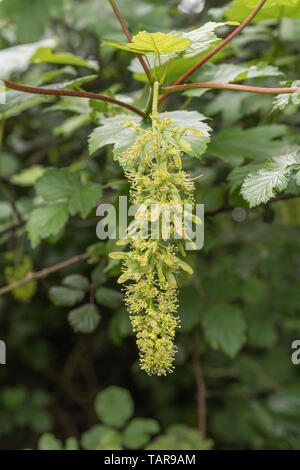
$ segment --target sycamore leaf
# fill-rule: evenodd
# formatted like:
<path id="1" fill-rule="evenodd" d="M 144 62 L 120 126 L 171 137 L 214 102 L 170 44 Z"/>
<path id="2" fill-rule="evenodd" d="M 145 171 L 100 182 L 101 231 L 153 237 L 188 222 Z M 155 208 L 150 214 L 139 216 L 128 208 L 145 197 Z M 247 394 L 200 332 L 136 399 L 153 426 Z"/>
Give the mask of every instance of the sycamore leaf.
<path id="1" fill-rule="evenodd" d="M 166 80 L 168 82 L 173 82 L 181 75 L 198 61 L 203 53 L 220 40 L 215 32 L 217 28 L 227 25 L 230 22 L 209 22 L 204 25 L 189 32 L 174 31 L 170 34 L 177 38 L 184 38 L 190 40 L 190 45 L 180 52 L 169 55 L 162 55 L 161 60 L 161 64 L 164 64 L 170 60 L 167 73 Z M 136 79 L 143 81 L 147 81 L 147 78 L 143 69 L 138 59 L 136 57 L 131 63 L 129 70 L 133 72 Z M 155 57 L 150 53 L 147 57 L 152 69 L 155 67 Z"/>
<path id="2" fill-rule="evenodd" d="M 114 144 L 114 153 L 116 158 L 134 143 L 137 134 L 134 129 L 124 126 L 123 121 L 128 121 L 128 115 L 119 115 L 112 118 L 106 118 L 101 121 L 102 126 L 95 129 L 89 137 L 89 150 L 91 155 L 99 149 L 108 144 Z M 184 140 L 190 145 L 190 149 L 186 153 L 192 156 L 201 156 L 204 152 L 210 139 L 211 128 L 207 124 L 203 122 L 206 118 L 201 114 L 196 111 L 175 111 L 160 114 L 158 118 L 163 119 L 167 117 L 172 120 L 171 128 L 176 126 L 187 129 L 183 136 Z M 142 118 L 135 116 L 130 116 L 130 120 L 134 123 L 142 125 Z"/>
<path id="3" fill-rule="evenodd" d="M 234 357 L 245 343 L 246 339 L 245 333 L 246 329 L 246 323 L 242 311 L 237 307 L 227 304 L 218 304 L 205 311 L 202 320 L 205 337 L 212 348 L 221 350 L 229 356 Z"/>
<path id="4" fill-rule="evenodd" d="M 35 247 L 39 244 L 40 240 L 48 237 L 51 235 L 56 235 L 62 230 L 66 223 L 68 218 L 68 212 L 67 205 L 62 202 L 57 202 L 46 206 L 37 208 L 31 213 L 29 221 L 27 222 L 26 229 L 28 233 L 29 238 L 33 247 Z"/>
<path id="5" fill-rule="evenodd" d="M 191 44 L 191 40 L 187 38 L 177 38 L 172 35 L 174 34 L 167 34 L 159 32 L 157 33 L 150 33 L 146 31 L 141 31 L 136 35 L 132 37 L 132 42 L 128 43 L 119 41 L 104 41 L 102 45 L 111 46 L 131 52 L 143 54 L 150 53 L 155 53 L 156 55 L 165 54 L 172 54 L 176 52 L 182 51 L 187 48 Z"/>
<path id="6" fill-rule="evenodd" d="M 249 174 L 242 186 L 241 192 L 243 196 L 249 203 L 251 208 L 253 207 L 266 202 L 275 197 L 277 192 L 281 192 L 288 187 L 289 179 L 293 172 L 300 169 L 300 157 L 295 152 L 279 157 L 275 157 L 267 161 L 264 168 Z"/>

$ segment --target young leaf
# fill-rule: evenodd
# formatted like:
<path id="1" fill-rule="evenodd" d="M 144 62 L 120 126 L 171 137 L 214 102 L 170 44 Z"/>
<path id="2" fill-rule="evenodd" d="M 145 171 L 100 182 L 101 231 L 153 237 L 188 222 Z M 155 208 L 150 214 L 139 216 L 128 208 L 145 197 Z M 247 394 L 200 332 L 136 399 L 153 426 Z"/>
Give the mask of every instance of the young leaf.
<path id="1" fill-rule="evenodd" d="M 192 44 L 190 39 L 181 37 L 181 38 L 176 37 L 172 34 L 165 34 L 160 32 L 156 33 L 150 33 L 146 31 L 141 31 L 136 35 L 132 37 L 132 42 L 128 43 L 117 41 L 111 41 L 103 42 L 101 46 L 111 46 L 131 52 L 143 54 L 149 53 L 153 53 L 158 55 L 163 54 L 172 54 L 176 52 L 182 51 Z"/>

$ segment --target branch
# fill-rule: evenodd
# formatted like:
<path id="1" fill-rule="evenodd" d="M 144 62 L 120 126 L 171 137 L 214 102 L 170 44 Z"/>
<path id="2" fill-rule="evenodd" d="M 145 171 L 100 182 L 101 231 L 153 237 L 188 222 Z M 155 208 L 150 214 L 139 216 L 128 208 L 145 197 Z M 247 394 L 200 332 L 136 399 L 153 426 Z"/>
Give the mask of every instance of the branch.
<path id="1" fill-rule="evenodd" d="M 90 255 L 87 253 L 83 253 L 65 261 L 57 264 L 49 268 L 45 268 L 40 271 L 33 273 L 28 273 L 24 279 L 15 282 L 0 289 L 0 296 L 7 293 L 28 283 L 32 281 L 44 278 L 64 268 L 79 262 L 80 261 L 88 259 Z"/>
<path id="2" fill-rule="evenodd" d="M 235 36 L 241 32 L 252 20 L 258 13 L 266 2 L 266 0 L 261 0 L 257 6 L 245 21 L 237 28 L 224 40 L 203 58 L 190 69 L 176 81 L 174 85 L 178 85 L 182 83 L 200 67 L 205 63 L 232 40 Z M 166 94 L 161 96 L 159 102 L 162 102 L 167 96 Z"/>
<path id="3" fill-rule="evenodd" d="M 68 90 L 61 90 L 42 88 L 33 87 L 21 85 L 15 83 L 7 80 L 2 80 L 6 87 L 19 91 L 27 93 L 44 95 L 65 96 L 73 96 L 82 98 L 91 99 L 109 102 L 122 107 L 126 108 L 135 113 L 145 118 L 145 113 L 137 107 L 113 98 L 104 95 L 87 92 L 74 91 Z"/>
<path id="4" fill-rule="evenodd" d="M 189 84 L 175 85 L 161 88 L 161 90 L 167 94 L 178 91 L 185 90 L 201 88 L 204 89 L 213 89 L 232 90 L 245 92 L 267 94 L 282 94 L 293 93 L 297 91 L 300 91 L 300 87 L 278 88 L 272 88 L 258 87 L 242 85 L 234 84 L 212 83 L 193 83 Z M 161 99 L 163 95 L 162 94 Z"/>
<path id="5" fill-rule="evenodd" d="M 109 0 L 110 3 L 122 27 L 130 43 L 131 41 L 132 43 L 132 36 L 129 30 L 123 17 L 122 16 L 120 11 L 117 6 L 115 2 L 115 0 Z M 137 56 L 147 76 L 150 83 L 151 83 L 151 76 L 150 71 L 142 55 L 141 54 L 137 54 Z"/>

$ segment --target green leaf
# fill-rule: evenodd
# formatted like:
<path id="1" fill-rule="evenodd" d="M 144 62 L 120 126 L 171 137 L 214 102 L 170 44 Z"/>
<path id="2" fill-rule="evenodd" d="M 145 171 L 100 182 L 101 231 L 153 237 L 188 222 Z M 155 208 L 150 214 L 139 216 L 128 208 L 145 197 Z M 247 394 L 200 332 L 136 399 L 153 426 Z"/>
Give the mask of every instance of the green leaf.
<path id="1" fill-rule="evenodd" d="M 59 286 L 55 286 L 50 289 L 49 294 L 51 301 L 57 306 L 72 306 L 76 304 L 82 300 L 84 296 L 85 295 L 83 291 L 72 289 L 67 287 Z"/>
<path id="2" fill-rule="evenodd" d="M 101 287 L 96 290 L 95 297 L 97 302 L 101 305 L 108 307 L 112 309 L 116 309 L 119 308 L 120 304 L 121 297 L 119 292 L 116 290 L 109 288 L 105 287 Z"/>
<path id="3" fill-rule="evenodd" d="M 283 17 L 300 18 L 300 0 L 268 0 L 261 10 L 254 19 L 254 21 L 261 21 L 271 19 L 276 19 Z M 247 3 L 243 0 L 235 0 L 230 3 L 225 11 L 225 16 L 231 20 L 241 22 L 246 19 L 258 4 L 257 0 L 247 0 Z"/>
<path id="4" fill-rule="evenodd" d="M 202 323 L 204 330 L 205 337 L 212 348 L 221 350 L 229 356 L 234 357 L 242 347 L 246 340 L 245 334 L 246 328 L 246 323 L 242 311 L 237 307 L 222 303 L 214 306 L 204 312 L 202 320 Z"/>
<path id="5" fill-rule="evenodd" d="M 136 134 L 134 129 L 125 127 L 122 123 L 124 120 L 128 120 L 128 115 L 119 115 L 112 118 L 106 118 L 101 120 L 101 127 L 96 128 L 89 137 L 89 153 L 91 155 L 104 146 L 110 144 L 114 144 L 114 151 L 115 155 L 119 155 L 134 143 Z M 141 124 L 142 119 L 137 116 L 130 116 L 130 120 L 134 123 Z"/>
<path id="6" fill-rule="evenodd" d="M 94 70 L 98 70 L 98 64 L 94 61 L 87 61 L 80 57 L 69 53 L 53 53 L 52 47 L 40 47 L 31 58 L 31 62 L 36 63 L 46 63 L 65 64 L 89 68 Z"/>
<path id="7" fill-rule="evenodd" d="M 84 276 L 80 274 L 71 274 L 63 279 L 62 284 L 68 287 L 75 289 L 87 290 L 89 287 L 89 280 Z"/>
<path id="8" fill-rule="evenodd" d="M 274 152 L 278 153 L 279 146 L 287 145 L 284 143 L 280 143 L 274 139 L 287 135 L 290 131 L 289 127 L 284 125 L 274 125 L 276 124 L 256 127 L 244 130 L 239 128 L 233 128 L 225 129 L 219 132 L 215 140 L 208 146 L 208 152 L 214 156 L 218 157 L 233 166 L 239 165 L 243 163 L 245 159 L 252 159 L 265 161 L 267 157 L 272 155 Z"/>
<path id="9" fill-rule="evenodd" d="M 277 192 L 281 192 L 287 188 L 291 175 L 294 170 L 299 170 L 300 166 L 300 159 L 296 152 L 288 154 L 268 160 L 264 168 L 252 173 L 250 173 L 243 183 L 241 191 L 242 196 L 248 201 L 251 208 L 260 204 L 268 202 L 271 198 L 275 197 Z"/>
<path id="10" fill-rule="evenodd" d="M 95 129 L 90 136 L 89 141 L 89 150 L 91 155 L 97 150 L 108 144 L 114 144 L 114 153 L 116 158 L 134 143 L 137 134 L 134 129 L 126 127 L 121 123 L 128 120 L 128 116 L 124 115 L 120 115 L 113 118 L 106 118 L 101 121 L 102 126 Z M 172 111 L 174 112 L 163 113 L 159 115 L 159 119 L 170 118 L 172 122 L 171 128 L 178 126 L 182 128 L 186 128 L 186 132 L 183 134 L 183 138 L 192 148 L 185 153 L 190 155 L 199 157 L 204 153 L 210 138 L 209 136 L 211 129 L 207 124 L 203 122 L 206 118 L 201 114 L 196 111 Z M 142 124 L 142 119 L 137 116 L 131 117 L 130 115 L 130 120 L 137 124 Z M 200 131 L 201 135 L 194 135 L 192 130 Z M 168 130 L 165 134 L 168 135 Z"/>
<path id="11" fill-rule="evenodd" d="M 61 441 L 56 438 L 53 434 L 47 433 L 48 434 L 43 434 L 40 438 L 38 444 L 38 449 L 41 450 L 63 450 L 63 446 Z"/>
<path id="12" fill-rule="evenodd" d="M 179 297 L 178 297 L 180 308 L 179 310 L 181 315 L 181 331 L 186 332 L 193 330 L 200 321 L 201 313 L 203 306 L 203 297 L 201 297 L 195 288 L 191 286 L 187 286 L 182 288 L 179 292 Z"/>
<path id="13" fill-rule="evenodd" d="M 81 445 L 86 450 L 121 450 L 122 448 L 121 444 L 122 440 L 120 433 L 113 429 L 109 427 L 101 425 L 95 425 L 89 430 L 82 434 Z"/>
<path id="14" fill-rule="evenodd" d="M 0 18 L 12 21 L 15 29 L 17 42 L 28 42 L 37 40 L 44 35 L 49 17 L 51 15 L 56 16 L 58 12 L 63 10 L 63 5 L 62 0 L 53 0 L 50 2 L 47 0 L 27 0 L 27 4 L 25 9 L 23 0 L 3 0 L 0 3 Z"/>
<path id="15" fill-rule="evenodd" d="M 219 41 L 219 37 L 215 34 L 215 30 L 220 27 L 225 26 L 228 22 L 217 23 L 215 22 L 209 22 L 204 25 L 189 32 L 176 31 L 171 34 L 178 38 L 183 38 L 190 41 L 190 45 L 182 52 L 173 54 L 171 58 L 167 56 L 161 56 L 161 64 L 164 64 L 170 60 L 166 77 L 166 82 L 173 82 L 187 70 L 193 66 L 200 59 L 202 54 Z M 142 81 L 147 81 L 147 78 L 143 69 L 138 59 L 133 59 L 129 68 L 134 74 L 135 78 Z M 151 69 L 155 69 L 155 61 L 153 55 L 148 55 L 148 60 L 151 66 Z"/>
<path id="16" fill-rule="evenodd" d="M 158 437 L 152 441 L 150 445 L 147 446 L 147 450 L 209 450 L 212 446 L 212 441 L 203 438 L 203 435 L 197 430 L 189 427 L 183 424 L 177 424 L 168 427 L 166 434 Z"/>
<path id="17" fill-rule="evenodd" d="M 84 449 L 87 450 L 97 450 L 101 448 L 102 437 L 104 436 L 107 431 L 112 430 L 109 427 L 102 425 L 99 424 L 94 426 L 90 429 L 82 434 L 81 440 L 81 444 Z"/>
<path id="18" fill-rule="evenodd" d="M 94 305 L 90 304 L 86 304 L 71 311 L 68 316 L 68 320 L 75 332 L 88 333 L 92 333 L 97 327 L 100 321 L 100 316 L 98 308 Z"/>
<path id="19" fill-rule="evenodd" d="M 67 169 L 48 169 L 38 180 L 35 186 L 37 194 L 42 197 L 47 201 L 53 201 L 62 200 L 66 201 L 69 213 L 72 215 L 79 213 L 82 218 L 86 218 L 90 212 L 95 206 L 97 201 L 101 198 L 102 193 L 101 188 L 99 185 L 89 182 L 84 182 L 81 177 L 80 173 L 76 172 L 77 173 L 72 172 Z"/>
<path id="20" fill-rule="evenodd" d="M 77 439 L 73 437 L 70 437 L 66 439 L 65 444 L 65 450 L 79 450 L 79 445 Z"/>
<path id="21" fill-rule="evenodd" d="M 62 230 L 66 223 L 68 219 L 68 209 L 66 204 L 62 202 L 59 202 L 35 209 L 30 215 L 30 219 L 27 223 L 26 228 L 30 240 L 33 247 L 35 247 L 39 244 L 40 240 L 48 237 L 51 235 L 56 235 Z"/>
<path id="22" fill-rule="evenodd" d="M 95 403 L 95 410 L 97 415 L 101 421 L 105 424 L 110 425 L 115 427 L 119 427 L 123 426 L 126 422 L 133 414 L 134 409 L 134 405 L 133 400 L 129 391 L 123 388 L 115 386 L 111 386 L 105 390 L 98 393 Z"/>
<path id="23" fill-rule="evenodd" d="M 273 104 L 273 110 L 277 109 L 282 110 L 284 110 L 289 104 L 300 105 L 300 88 L 299 91 L 298 91 L 291 93 L 285 93 L 277 95 L 274 99 Z M 300 87 L 300 80 L 292 82 L 291 87 Z"/>
<path id="24" fill-rule="evenodd" d="M 21 186 L 30 186 L 34 185 L 38 178 L 44 173 L 45 169 L 39 165 L 34 165 L 30 167 L 23 170 L 19 173 L 12 176 L 11 178 L 11 182 L 16 185 Z"/>
<path id="25" fill-rule="evenodd" d="M 242 289 L 242 296 L 246 303 L 256 303 L 261 302 L 265 299 L 267 287 L 264 281 L 255 277 L 251 277 L 247 279 L 244 282 Z"/>
<path id="26" fill-rule="evenodd" d="M 0 79 L 8 79 L 12 73 L 23 72 L 29 67 L 31 58 L 36 52 L 39 48 L 44 47 L 54 47 L 57 42 L 53 39 L 47 39 L 38 42 L 26 44 L 15 46 L 5 49 L 0 50 Z"/>
<path id="27" fill-rule="evenodd" d="M 132 52 L 143 54 L 150 53 L 154 53 L 158 55 L 163 54 L 172 54 L 176 52 L 182 51 L 191 45 L 191 41 L 187 38 L 177 38 L 172 35 L 174 34 L 165 34 L 160 32 L 156 33 L 150 33 L 146 31 L 142 31 L 132 37 L 132 42 L 128 43 L 124 43 L 115 41 L 103 42 L 102 45 L 111 46 L 122 49 Z"/>
<path id="28" fill-rule="evenodd" d="M 157 421 L 153 419 L 147 418 L 134 418 L 129 424 L 126 428 L 123 435 L 123 439 L 124 445 L 130 449 L 139 449 L 145 446 L 149 441 L 152 435 L 156 434 L 160 431 L 160 427 Z"/>

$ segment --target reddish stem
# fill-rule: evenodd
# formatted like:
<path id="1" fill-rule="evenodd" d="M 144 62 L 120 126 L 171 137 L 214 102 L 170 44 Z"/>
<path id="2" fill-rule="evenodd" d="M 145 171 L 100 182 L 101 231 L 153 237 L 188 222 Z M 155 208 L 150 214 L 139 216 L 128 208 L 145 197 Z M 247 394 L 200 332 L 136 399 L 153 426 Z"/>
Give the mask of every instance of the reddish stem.
<path id="1" fill-rule="evenodd" d="M 193 83 L 189 84 L 175 85 L 161 88 L 161 90 L 167 94 L 178 91 L 185 90 L 201 88 L 204 89 L 219 89 L 241 91 L 253 93 L 272 94 L 279 94 L 292 93 L 298 91 L 300 91 L 300 87 L 278 88 L 273 88 L 257 87 L 242 85 L 234 84 L 212 83 Z"/>
<path id="2" fill-rule="evenodd" d="M 182 83 L 200 67 L 205 63 L 226 45 L 238 34 L 247 26 L 258 13 L 261 9 L 266 1 L 267 0 L 261 0 L 257 6 L 245 21 L 237 28 L 226 38 L 218 45 L 197 63 L 176 81 L 173 85 L 178 85 Z M 168 96 L 165 94 L 160 97 L 159 102 L 162 102 Z"/>
<path id="3" fill-rule="evenodd" d="M 26 86 L 17 84 L 13 82 L 7 80 L 3 80 L 4 84 L 9 88 L 19 91 L 28 93 L 44 95 L 65 96 L 73 96 L 77 97 L 97 100 L 109 102 L 122 107 L 126 108 L 135 113 L 145 118 L 145 113 L 140 109 L 134 106 L 116 99 L 104 95 L 87 92 L 85 92 L 66 90 L 61 90 L 42 88 Z"/>
<path id="4" fill-rule="evenodd" d="M 131 41 L 132 43 L 132 36 L 129 30 L 123 17 L 122 16 L 120 11 L 117 6 L 115 2 L 115 0 L 109 0 L 110 3 L 122 27 L 130 43 Z M 151 76 L 150 71 L 142 55 L 141 54 L 137 54 L 137 56 L 148 78 L 149 82 L 151 82 Z"/>

